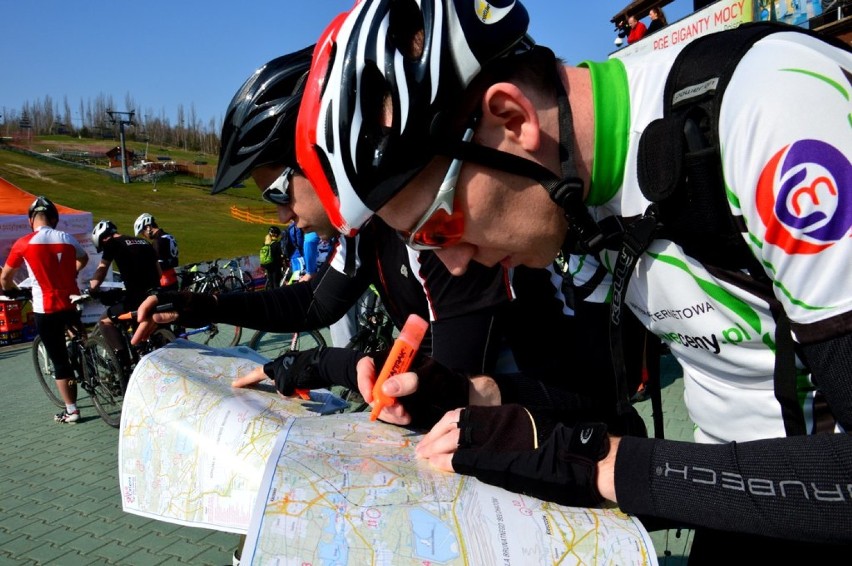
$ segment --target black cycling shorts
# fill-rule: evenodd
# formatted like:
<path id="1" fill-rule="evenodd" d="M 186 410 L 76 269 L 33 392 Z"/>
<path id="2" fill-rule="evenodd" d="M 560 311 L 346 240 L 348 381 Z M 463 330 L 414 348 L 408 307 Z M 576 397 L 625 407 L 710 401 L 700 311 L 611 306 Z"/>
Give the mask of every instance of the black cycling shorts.
<path id="1" fill-rule="evenodd" d="M 38 333 L 54 367 L 54 375 L 56 379 L 73 379 L 74 376 L 66 345 L 66 327 L 81 327 L 80 313 L 75 309 L 46 314 L 42 313 L 34 313 L 34 319 Z"/>

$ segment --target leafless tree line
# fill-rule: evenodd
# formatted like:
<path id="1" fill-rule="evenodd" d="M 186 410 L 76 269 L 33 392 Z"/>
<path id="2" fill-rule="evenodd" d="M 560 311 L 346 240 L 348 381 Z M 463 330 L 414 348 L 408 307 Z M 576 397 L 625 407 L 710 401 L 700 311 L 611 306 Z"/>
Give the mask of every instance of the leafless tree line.
<path id="1" fill-rule="evenodd" d="M 3 136 L 10 137 L 23 134 L 39 135 L 65 134 L 85 138 L 119 139 L 119 123 L 111 121 L 107 111 L 134 112 L 133 125 L 125 125 L 125 135 L 128 140 L 146 141 L 154 145 L 178 147 L 190 151 L 217 155 L 219 148 L 218 134 L 221 130 L 221 123 L 212 118 L 205 124 L 197 115 L 194 104 L 190 104 L 188 111 L 182 103 L 177 108 L 177 123 L 173 124 L 163 108 L 158 115 L 150 108 L 140 111 L 133 97 L 128 93 L 120 107 L 111 96 L 100 94 L 94 100 L 80 101 L 74 109 L 66 96 L 61 103 L 49 95 L 33 102 L 27 101 L 21 109 L 3 107 L 0 116 L 0 132 Z"/>

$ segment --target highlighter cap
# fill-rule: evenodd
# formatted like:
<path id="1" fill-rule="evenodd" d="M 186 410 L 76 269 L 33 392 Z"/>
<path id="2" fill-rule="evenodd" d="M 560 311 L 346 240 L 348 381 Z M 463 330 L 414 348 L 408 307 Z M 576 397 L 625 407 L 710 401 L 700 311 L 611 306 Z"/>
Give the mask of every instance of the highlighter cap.
<path id="1" fill-rule="evenodd" d="M 407 319 L 399 335 L 399 339 L 418 348 L 429 326 L 428 322 L 416 314 L 411 314 Z"/>

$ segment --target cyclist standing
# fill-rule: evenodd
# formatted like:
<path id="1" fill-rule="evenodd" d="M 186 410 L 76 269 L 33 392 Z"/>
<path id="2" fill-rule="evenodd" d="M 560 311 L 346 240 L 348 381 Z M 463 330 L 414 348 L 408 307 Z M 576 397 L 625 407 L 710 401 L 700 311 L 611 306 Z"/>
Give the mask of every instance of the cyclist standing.
<path id="1" fill-rule="evenodd" d="M 156 252 L 162 273 L 159 283 L 160 288 L 171 290 L 178 290 L 178 278 L 175 270 L 179 265 L 179 255 L 177 242 L 173 235 L 168 233 L 159 227 L 154 217 L 148 213 L 142 213 L 134 223 L 134 230 L 137 237 L 141 235 L 151 242 Z"/>
<path id="2" fill-rule="evenodd" d="M 266 280 L 265 289 L 273 289 L 279 287 L 282 281 L 284 259 L 284 252 L 281 245 L 281 229 L 274 225 L 269 228 L 264 240 L 260 255 L 260 264 L 266 274 Z"/>
<path id="3" fill-rule="evenodd" d="M 81 327 L 80 313 L 72 303 L 70 296 L 79 293 L 76 277 L 89 261 L 88 255 L 77 240 L 65 232 L 56 229 L 59 219 L 57 207 L 47 198 L 39 195 L 29 207 L 28 214 L 32 233 L 22 237 L 14 243 L 0 275 L 0 284 L 5 291 L 16 288 L 13 278 L 18 269 L 25 264 L 32 283 L 32 303 L 36 326 L 55 371 L 57 386 L 66 405 L 64 410 L 54 416 L 54 421 L 62 423 L 76 423 L 80 418 L 80 412 L 76 405 L 77 387 L 69 381 L 74 377 L 65 341 L 66 327 Z"/>

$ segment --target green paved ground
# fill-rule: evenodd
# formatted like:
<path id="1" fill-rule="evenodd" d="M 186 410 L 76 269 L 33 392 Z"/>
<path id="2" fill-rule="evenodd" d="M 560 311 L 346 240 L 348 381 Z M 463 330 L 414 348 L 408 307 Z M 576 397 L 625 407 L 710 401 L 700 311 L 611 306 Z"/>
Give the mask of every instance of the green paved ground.
<path id="1" fill-rule="evenodd" d="M 228 565 L 239 538 L 234 534 L 180 526 L 127 514 L 122 511 L 116 475 L 118 430 L 107 426 L 98 416 L 85 395 L 81 396 L 82 421 L 72 426 L 53 423 L 52 415 L 60 410 L 49 402 L 35 380 L 29 344 L 0 348 L 0 418 L 0 564 L 84 565 L 89 564 L 140 566 L 157 565 Z M 664 360 L 663 392 L 667 438 L 691 438 L 691 426 L 682 409 L 682 384 L 679 367 L 672 360 Z M 674 531 L 652 533 L 660 563 L 666 565 L 684 564 L 692 533 L 685 532 L 677 539 Z M 637 405 L 650 426 L 650 401 Z M 247 342 L 251 333 L 244 333 L 243 342 Z"/>

